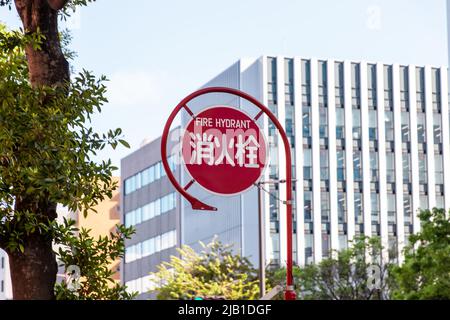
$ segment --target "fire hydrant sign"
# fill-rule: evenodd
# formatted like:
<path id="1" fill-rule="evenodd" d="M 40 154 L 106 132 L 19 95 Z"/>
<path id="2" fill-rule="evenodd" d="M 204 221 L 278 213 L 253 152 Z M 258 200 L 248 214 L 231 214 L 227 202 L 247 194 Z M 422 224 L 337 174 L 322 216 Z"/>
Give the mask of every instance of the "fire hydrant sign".
<path id="1" fill-rule="evenodd" d="M 241 110 L 228 106 L 215 106 L 206 109 L 197 114 L 188 124 L 183 135 L 182 148 L 183 160 L 187 170 L 194 180 L 207 190 L 215 194 L 224 195 L 235 195 L 246 191 L 250 188 L 260 179 L 266 164 L 266 142 L 262 132 L 254 120 Z"/>

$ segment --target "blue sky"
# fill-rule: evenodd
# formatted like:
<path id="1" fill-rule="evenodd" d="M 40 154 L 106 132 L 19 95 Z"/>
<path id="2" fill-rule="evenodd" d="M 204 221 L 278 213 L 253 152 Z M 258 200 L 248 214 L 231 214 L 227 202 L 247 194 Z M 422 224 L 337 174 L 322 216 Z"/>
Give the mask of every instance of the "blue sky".
<path id="1" fill-rule="evenodd" d="M 256 57 L 266 54 L 298 55 L 305 57 L 329 58 L 439 65 L 447 65 L 446 9 L 444 0 L 313 0 L 229 0 L 225 1 L 197 0 L 175 0 L 157 1 L 135 0 L 125 5 L 123 0 L 98 0 L 93 4 L 80 10 L 68 24 L 73 32 L 74 40 L 71 47 L 79 53 L 74 65 L 76 70 L 83 68 L 94 71 L 97 75 L 104 74 L 112 81 L 108 82 L 110 103 L 104 107 L 103 113 L 95 118 L 94 126 L 101 131 L 117 127 L 123 128 L 125 139 L 131 143 L 131 149 L 120 148 L 115 151 L 109 150 L 100 155 L 104 158 L 110 157 L 116 165 L 120 165 L 120 159 L 138 148 L 144 138 L 156 138 L 161 134 L 165 120 L 173 107 L 184 97 L 241 57 Z M 20 26 L 20 22 L 14 10 L 10 12 L 2 7 L 0 11 L 0 19 L 12 27 Z"/>

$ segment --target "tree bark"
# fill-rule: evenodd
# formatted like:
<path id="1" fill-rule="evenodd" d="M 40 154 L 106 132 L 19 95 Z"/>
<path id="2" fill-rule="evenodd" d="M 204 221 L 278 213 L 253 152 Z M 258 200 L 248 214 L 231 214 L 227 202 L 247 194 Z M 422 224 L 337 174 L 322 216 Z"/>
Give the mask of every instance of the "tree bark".
<path id="1" fill-rule="evenodd" d="M 32 86 L 39 86 L 46 85 L 51 86 L 60 85 L 70 79 L 69 69 L 69 65 L 62 52 L 58 30 L 58 11 L 53 9 L 49 4 L 50 3 L 56 8 L 60 7 L 65 1 L 55 4 L 55 1 L 43 0 L 15 0 L 15 5 L 23 24 L 24 29 L 26 33 L 34 33 L 38 31 L 45 37 L 40 50 L 34 50 L 31 45 L 27 46 L 26 50 L 30 79 Z"/>
<path id="2" fill-rule="evenodd" d="M 52 249 L 52 239 L 49 239 L 39 234 L 34 234 L 25 239 L 24 253 L 18 251 L 8 252 L 10 263 L 11 277 L 13 288 L 13 298 L 16 300 L 54 300 L 54 289 L 57 271 L 57 264 L 55 259 L 55 255 Z"/>
<path id="3" fill-rule="evenodd" d="M 39 50 L 34 50 L 31 45 L 26 46 L 26 51 L 30 82 L 33 87 L 49 86 L 58 87 L 70 80 L 69 65 L 62 52 L 58 30 L 58 10 L 66 4 L 68 0 L 15 0 L 16 9 L 22 21 L 25 32 L 31 34 L 39 31 L 45 38 Z M 36 232 L 24 238 L 24 252 L 16 251 L 8 252 L 10 260 L 13 295 L 13 299 L 29 299 L 54 300 L 54 286 L 56 281 L 57 267 L 56 258 L 52 246 L 52 240 L 49 235 Z M 29 210 L 42 216 L 44 221 L 51 221 L 56 219 L 56 204 L 50 202 L 47 197 L 43 202 L 29 199 L 16 199 L 15 210 Z"/>

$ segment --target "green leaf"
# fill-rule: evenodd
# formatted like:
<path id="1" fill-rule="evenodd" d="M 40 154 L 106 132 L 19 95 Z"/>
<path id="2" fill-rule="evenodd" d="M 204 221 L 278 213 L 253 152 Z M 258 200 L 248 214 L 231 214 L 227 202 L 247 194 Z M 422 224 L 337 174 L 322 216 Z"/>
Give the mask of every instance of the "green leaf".
<path id="1" fill-rule="evenodd" d="M 127 148 L 130 148 L 130 146 L 128 142 L 124 140 L 120 139 L 119 138 L 119 142 L 124 146 Z"/>
<path id="2" fill-rule="evenodd" d="M 61 299 L 130 299 L 134 296 L 126 292 L 125 287 L 118 284 L 113 287 L 108 285 L 113 274 L 109 267 L 117 257 L 123 256 L 125 248 L 124 242 L 131 237 L 133 230 L 122 227 L 109 237 L 93 238 L 88 231 L 77 231 L 72 220 L 64 220 L 63 224 L 53 219 L 53 206 L 59 204 L 73 211 L 90 214 L 97 205 L 112 195 L 116 187 L 111 181 L 114 168 L 110 160 L 94 161 L 95 155 L 104 148 L 116 147 L 122 129 L 111 129 L 104 134 L 93 129 L 89 120 L 106 101 L 105 76 L 97 77 L 91 72 L 84 70 L 71 78 L 70 82 L 59 86 L 32 86 L 30 82 L 25 48 L 41 49 L 47 47 L 46 39 L 40 31 L 27 35 L 22 31 L 10 31 L 0 22 L 0 197 L 2 205 L 0 212 L 0 239 L 2 245 L 12 252 L 22 254 L 38 242 L 34 239 L 51 240 L 61 246 L 55 254 L 64 265 L 79 265 L 86 280 L 78 296 L 69 290 L 64 282 L 55 286 L 55 296 Z M 67 47 L 70 42 L 70 35 L 61 33 L 60 38 L 65 56 L 75 56 Z M 89 4 L 90 0 L 71 0 L 62 13 L 77 6 Z M 127 146 L 123 139 L 120 143 Z M 7 2 L 0 0 L 0 5 Z"/>

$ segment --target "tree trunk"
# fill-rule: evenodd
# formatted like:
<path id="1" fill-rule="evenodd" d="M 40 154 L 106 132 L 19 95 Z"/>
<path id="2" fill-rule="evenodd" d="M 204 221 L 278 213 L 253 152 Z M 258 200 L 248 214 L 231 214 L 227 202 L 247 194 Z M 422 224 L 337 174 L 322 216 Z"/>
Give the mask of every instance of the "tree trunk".
<path id="1" fill-rule="evenodd" d="M 40 50 L 34 50 L 30 44 L 26 49 L 30 80 L 33 86 L 39 86 L 44 85 L 53 86 L 62 84 L 69 79 L 69 65 L 62 52 L 58 30 L 58 12 L 50 7 L 48 0 L 15 0 L 16 7 L 23 24 L 24 29 L 26 33 L 34 33 L 38 31 L 45 37 Z"/>
<path id="2" fill-rule="evenodd" d="M 16 8 L 22 21 L 25 32 L 31 34 L 39 31 L 45 38 L 39 50 L 34 50 L 30 44 L 26 48 L 26 52 L 29 71 L 29 78 L 33 87 L 48 86 L 60 86 L 70 80 L 69 65 L 62 52 L 60 42 L 58 30 L 58 11 L 68 0 L 15 0 Z M 8 252 L 10 260 L 13 295 L 13 299 L 35 299 L 50 300 L 55 298 L 54 292 L 57 270 L 56 258 L 52 246 L 52 240 L 48 235 L 35 232 L 24 240 L 24 252 L 17 251 Z M 34 199 L 16 199 L 16 210 L 32 209 L 34 213 L 42 215 L 46 219 L 51 221 L 56 218 L 56 205 L 46 200 L 38 202 Z"/>
<path id="3" fill-rule="evenodd" d="M 54 299 L 54 289 L 56 278 L 56 274 L 58 269 L 54 253 L 52 249 L 52 239 L 47 239 L 39 234 L 34 234 L 25 239 L 24 252 L 16 251 L 8 253 L 10 261 L 11 278 L 13 287 L 13 298 L 17 300 L 50 300 Z"/>

